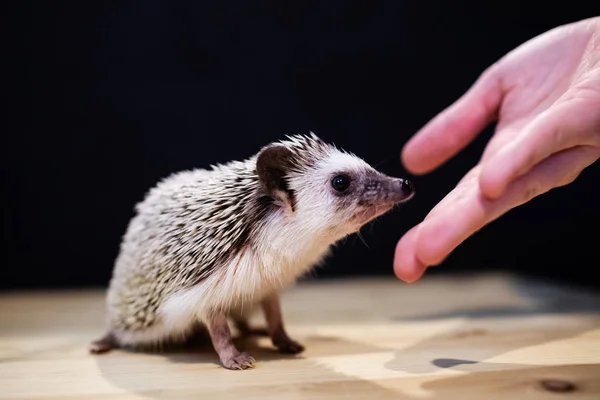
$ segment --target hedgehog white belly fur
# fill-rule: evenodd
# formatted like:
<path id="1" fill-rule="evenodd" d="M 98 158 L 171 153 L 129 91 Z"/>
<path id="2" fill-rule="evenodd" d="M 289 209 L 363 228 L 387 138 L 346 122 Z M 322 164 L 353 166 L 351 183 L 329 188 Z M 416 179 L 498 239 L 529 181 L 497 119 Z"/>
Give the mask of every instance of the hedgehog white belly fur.
<path id="1" fill-rule="evenodd" d="M 387 176 L 378 172 L 357 156 L 338 149 L 311 134 L 295 135 L 263 147 L 259 153 L 245 160 L 212 166 L 211 170 L 199 169 L 175 173 L 158 183 L 139 204 L 123 238 L 107 294 L 108 334 L 92 344 L 91 352 L 100 353 L 119 346 L 150 346 L 165 342 L 185 340 L 199 323 L 206 327 L 221 361 L 227 369 L 243 369 L 252 367 L 254 360 L 250 355 L 236 351 L 226 319 L 232 317 L 240 329 L 251 333 L 244 317 L 258 307 L 262 308 L 273 343 L 282 352 L 296 353 L 303 350 L 302 346 L 288 337 L 283 324 L 278 298 L 280 292 L 322 260 L 330 246 L 396 205 L 412 197 L 414 190 L 409 181 Z"/>

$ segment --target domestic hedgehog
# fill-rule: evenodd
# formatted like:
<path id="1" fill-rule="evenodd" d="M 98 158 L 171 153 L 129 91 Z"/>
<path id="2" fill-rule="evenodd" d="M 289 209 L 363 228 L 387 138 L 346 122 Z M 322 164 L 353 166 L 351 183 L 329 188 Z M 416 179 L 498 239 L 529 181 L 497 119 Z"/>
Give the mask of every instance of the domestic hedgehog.
<path id="1" fill-rule="evenodd" d="M 323 260 L 332 245 L 414 195 L 414 188 L 408 180 L 390 177 L 377 171 L 360 158 L 320 139 L 311 131 L 309 135 L 293 135 L 268 145 L 246 160 L 214 165 L 209 169 L 198 169 L 174 173 L 158 183 L 135 208 L 136 212 L 124 234 L 107 293 L 107 334 L 90 345 L 91 353 L 102 353 L 118 347 L 143 347 L 186 340 L 199 325 L 206 330 L 223 366 L 228 369 L 244 369 L 253 367 L 255 360 L 251 355 L 238 350 L 231 340 L 230 320 L 244 334 L 266 332 L 277 350 L 287 353 L 298 353 L 304 350 L 302 345 L 289 337 L 284 326 L 279 299 L 280 292 Z M 249 313 L 262 309 L 266 322 L 266 329 L 252 329 L 248 323 Z"/>

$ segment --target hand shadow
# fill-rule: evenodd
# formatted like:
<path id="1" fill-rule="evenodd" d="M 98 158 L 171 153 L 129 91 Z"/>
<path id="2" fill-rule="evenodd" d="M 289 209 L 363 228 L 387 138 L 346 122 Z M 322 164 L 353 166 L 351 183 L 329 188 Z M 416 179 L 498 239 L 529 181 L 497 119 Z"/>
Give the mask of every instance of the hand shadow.
<path id="1" fill-rule="evenodd" d="M 432 336 L 407 348 L 396 351 L 394 358 L 385 364 L 387 369 L 415 374 L 428 374 L 443 368 L 473 372 L 497 368 L 529 368 L 529 365 L 485 363 L 481 361 L 520 349 L 575 337 L 588 331 L 600 328 L 600 298 L 594 294 L 575 289 L 537 282 L 517 281 L 513 287 L 527 300 L 523 306 L 500 307 L 475 307 L 467 309 L 457 309 L 425 315 L 405 316 L 392 318 L 398 322 L 407 322 L 452 319 L 460 318 L 464 320 L 459 327 L 441 334 Z M 592 318 L 567 321 L 556 327 L 557 322 L 561 323 L 560 317 L 567 317 L 571 314 L 579 316 L 587 315 Z M 528 330 L 521 327 L 534 317 L 540 324 L 532 324 Z"/>

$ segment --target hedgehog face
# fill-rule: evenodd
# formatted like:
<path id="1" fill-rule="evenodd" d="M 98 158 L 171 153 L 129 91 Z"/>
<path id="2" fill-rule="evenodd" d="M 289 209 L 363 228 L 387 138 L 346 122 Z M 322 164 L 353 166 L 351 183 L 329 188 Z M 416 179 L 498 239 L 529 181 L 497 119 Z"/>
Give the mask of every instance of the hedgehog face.
<path id="1" fill-rule="evenodd" d="M 377 171 L 361 159 L 353 155 L 333 149 L 330 153 L 316 164 L 314 169 L 307 174 L 313 182 L 320 186 L 320 192 L 317 199 L 315 195 L 319 189 L 312 187 L 313 193 L 308 193 L 302 188 L 298 186 L 299 196 L 303 203 L 311 201 L 317 202 L 324 210 L 319 212 L 313 207 L 312 212 L 320 215 L 323 221 L 327 221 L 328 227 L 339 231 L 341 235 L 357 231 L 364 225 L 391 210 L 395 205 L 408 201 L 414 194 L 414 187 L 409 181 L 388 176 Z M 294 184 L 300 184 L 299 180 L 295 180 Z"/>
<path id="2" fill-rule="evenodd" d="M 303 230 L 317 235 L 324 234 L 340 237 L 357 231 L 364 225 L 392 209 L 396 205 L 409 200 L 414 194 L 414 186 L 407 180 L 391 177 L 377 171 L 359 157 L 349 154 L 323 142 L 314 135 L 310 137 L 300 136 L 293 137 L 287 142 L 273 144 L 263 149 L 257 158 L 257 171 L 264 191 L 281 206 L 285 207 L 287 216 L 302 225 Z"/>

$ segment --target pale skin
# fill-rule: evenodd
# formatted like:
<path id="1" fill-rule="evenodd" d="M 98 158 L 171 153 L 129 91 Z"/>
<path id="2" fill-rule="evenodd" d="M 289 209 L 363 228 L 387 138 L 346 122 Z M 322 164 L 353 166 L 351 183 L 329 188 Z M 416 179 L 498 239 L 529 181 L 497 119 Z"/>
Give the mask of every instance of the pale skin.
<path id="1" fill-rule="evenodd" d="M 555 28 L 521 45 L 487 69 L 464 95 L 433 119 L 406 144 L 402 152 L 402 162 L 412 174 L 425 174 L 437 168 L 464 148 L 490 123 L 496 122 L 496 129 L 479 162 L 427 216 L 421 223 L 407 232 L 397 244 L 394 260 L 394 270 L 397 277 L 406 282 L 413 282 L 419 279 L 428 267 L 438 265 L 466 239 L 510 210 L 546 192 L 573 182 L 582 171 L 600 158 L 600 16 Z"/>

